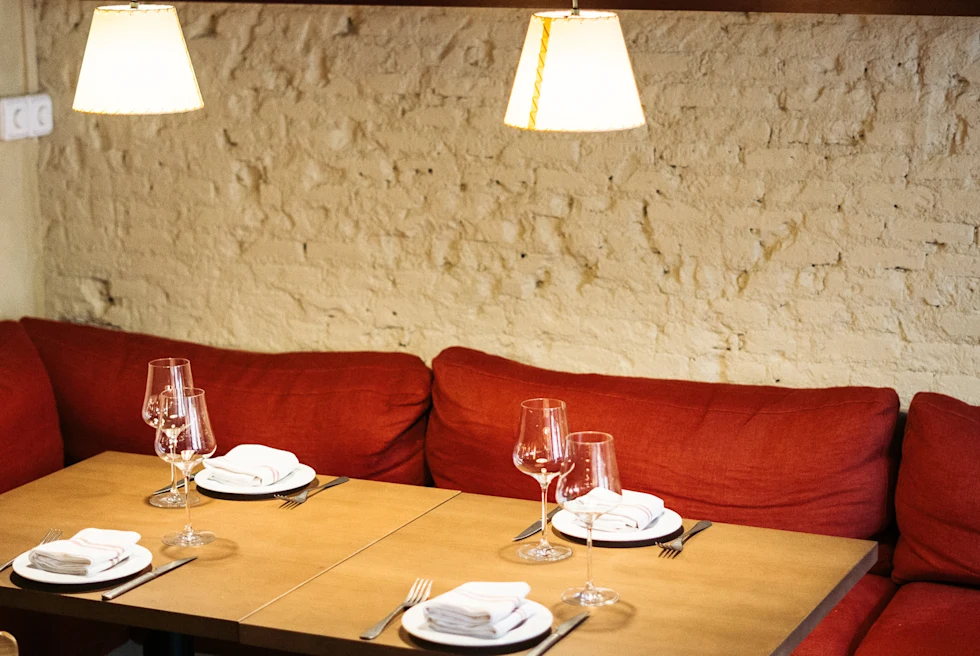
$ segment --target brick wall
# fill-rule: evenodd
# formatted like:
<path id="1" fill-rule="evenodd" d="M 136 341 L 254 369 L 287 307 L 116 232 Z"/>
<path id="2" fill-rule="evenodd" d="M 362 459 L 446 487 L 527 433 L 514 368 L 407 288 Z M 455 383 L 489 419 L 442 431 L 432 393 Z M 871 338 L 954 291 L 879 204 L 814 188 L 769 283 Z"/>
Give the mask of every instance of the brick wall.
<path id="1" fill-rule="evenodd" d="M 529 13 L 509 10 L 177 4 L 207 107 L 202 112 L 166 117 L 91 117 L 69 111 L 93 4 L 53 0 L 39 5 L 38 47 L 42 85 L 56 99 L 55 134 L 42 141 L 40 171 L 45 228 L 46 314 L 221 345 L 258 349 L 392 349 L 431 358 L 447 345 L 463 344 L 550 368 L 796 386 L 862 384 L 896 387 L 906 405 L 914 392 L 929 389 L 980 403 L 980 140 L 980 19 L 645 12 L 620 13 L 649 124 L 632 132 L 598 135 L 532 134 L 506 128 L 502 120 Z"/>

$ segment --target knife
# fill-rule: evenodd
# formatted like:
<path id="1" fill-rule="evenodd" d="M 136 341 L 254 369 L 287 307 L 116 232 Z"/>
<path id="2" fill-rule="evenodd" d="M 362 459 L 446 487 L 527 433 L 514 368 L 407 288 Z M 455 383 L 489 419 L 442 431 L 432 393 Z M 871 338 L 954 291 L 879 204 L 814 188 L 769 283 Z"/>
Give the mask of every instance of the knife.
<path id="1" fill-rule="evenodd" d="M 102 595 L 102 600 L 107 601 L 111 600 L 143 584 L 196 559 L 197 555 L 170 562 L 155 569 L 109 591 Z"/>
<path id="2" fill-rule="evenodd" d="M 540 518 L 516 536 L 512 541 L 519 541 L 533 535 L 541 530 L 541 521 Z M 561 510 L 561 506 L 559 505 L 549 512 L 546 517 L 549 521 L 555 514 Z"/>
<path id="3" fill-rule="evenodd" d="M 152 493 L 151 496 L 159 495 L 167 492 L 171 490 L 171 485 L 168 485 Z M 185 479 L 181 477 L 181 480 L 176 483 L 175 488 L 179 489 L 185 485 Z M 188 478 L 190 481 L 194 481 L 195 475 L 191 474 Z"/>
<path id="4" fill-rule="evenodd" d="M 582 623 L 590 616 L 588 612 L 584 612 L 571 618 L 558 626 L 557 630 L 528 652 L 525 656 L 540 656 L 552 647 L 563 638 Z"/>

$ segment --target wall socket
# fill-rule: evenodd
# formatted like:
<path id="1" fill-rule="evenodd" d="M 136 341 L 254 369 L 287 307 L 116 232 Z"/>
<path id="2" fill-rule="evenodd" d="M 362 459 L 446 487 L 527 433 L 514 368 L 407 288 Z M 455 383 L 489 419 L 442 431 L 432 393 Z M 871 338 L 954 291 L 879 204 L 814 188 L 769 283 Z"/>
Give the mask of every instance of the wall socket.
<path id="1" fill-rule="evenodd" d="M 48 135 L 52 132 L 53 124 L 52 99 L 47 93 L 27 96 L 0 98 L 0 139 L 7 141 Z"/>

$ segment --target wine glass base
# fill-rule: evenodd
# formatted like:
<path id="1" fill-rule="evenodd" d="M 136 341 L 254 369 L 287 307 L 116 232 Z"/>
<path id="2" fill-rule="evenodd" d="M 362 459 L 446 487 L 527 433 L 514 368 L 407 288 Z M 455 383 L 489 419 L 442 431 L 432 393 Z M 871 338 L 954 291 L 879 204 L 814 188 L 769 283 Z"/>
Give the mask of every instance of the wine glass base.
<path id="1" fill-rule="evenodd" d="M 185 547 L 197 547 L 206 545 L 214 541 L 216 538 L 215 534 L 207 531 L 196 531 L 191 533 L 179 532 L 171 533 L 163 536 L 162 540 L 166 545 Z"/>
<path id="2" fill-rule="evenodd" d="M 592 607 L 603 606 L 612 604 L 618 601 L 619 597 L 618 593 L 613 590 L 606 588 L 590 588 L 581 587 L 579 588 L 571 588 L 565 591 L 562 595 L 562 600 L 566 603 L 574 605 Z"/>
<path id="3" fill-rule="evenodd" d="M 522 558 L 530 561 L 541 562 L 554 562 L 566 559 L 571 556 L 572 552 L 570 548 L 563 546 L 532 544 L 524 545 L 517 550 L 518 555 Z"/>
<path id="4" fill-rule="evenodd" d="M 176 508 L 184 508 L 184 502 L 181 494 L 173 495 L 167 494 L 150 497 L 149 504 L 155 507 L 171 509 Z M 198 505 L 202 501 L 199 495 L 192 493 L 188 495 L 191 507 Z"/>

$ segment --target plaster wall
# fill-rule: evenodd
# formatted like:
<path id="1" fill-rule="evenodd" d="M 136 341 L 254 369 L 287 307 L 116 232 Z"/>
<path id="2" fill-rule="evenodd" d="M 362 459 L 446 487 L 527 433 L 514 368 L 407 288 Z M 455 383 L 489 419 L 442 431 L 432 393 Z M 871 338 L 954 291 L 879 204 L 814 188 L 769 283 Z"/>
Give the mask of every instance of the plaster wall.
<path id="1" fill-rule="evenodd" d="M 42 248 L 38 210 L 38 140 L 0 141 L 0 319 L 17 319 L 24 315 L 41 313 L 43 302 Z M 37 87 L 37 65 L 34 44 L 34 9 L 31 0 L 0 0 L 0 97 L 17 96 L 35 92 Z"/>
<path id="2" fill-rule="evenodd" d="M 600 135 L 522 133 L 501 124 L 529 16 L 522 10 L 208 4 L 177 4 L 207 107 L 198 113 L 158 117 L 103 117 L 72 114 L 70 104 L 94 3 L 48 0 L 38 7 L 38 54 L 42 86 L 54 96 L 56 133 L 40 144 L 46 315 L 228 346 L 261 350 L 386 349 L 413 352 L 429 360 L 445 347 L 459 343 L 553 369 L 795 386 L 868 385 L 895 387 L 906 405 L 917 390 L 934 390 L 980 403 L 980 139 L 980 19 L 622 11 L 621 18 L 649 124 L 640 130 Z"/>

